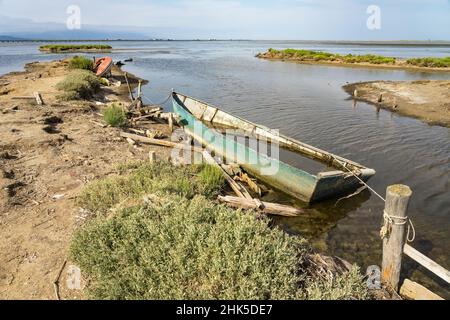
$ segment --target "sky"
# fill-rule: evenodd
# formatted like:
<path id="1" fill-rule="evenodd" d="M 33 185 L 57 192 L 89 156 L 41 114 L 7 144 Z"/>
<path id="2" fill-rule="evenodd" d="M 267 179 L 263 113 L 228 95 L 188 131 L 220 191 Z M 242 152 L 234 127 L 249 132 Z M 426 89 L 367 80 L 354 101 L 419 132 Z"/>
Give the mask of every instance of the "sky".
<path id="1" fill-rule="evenodd" d="M 280 0 L 276 1 L 260 0 L 104 0 L 0 0 L 0 34 L 23 34 L 61 30 L 69 32 L 66 27 L 66 22 L 69 17 L 67 9 L 71 4 L 80 7 L 81 29 L 87 32 L 93 29 L 129 32 L 146 37 L 182 39 L 212 38 L 221 39 L 319 40 L 450 40 L 450 0 Z M 368 29 L 367 22 L 373 12 L 367 13 L 368 6 L 378 6 L 380 14 L 376 18 L 380 28 Z"/>

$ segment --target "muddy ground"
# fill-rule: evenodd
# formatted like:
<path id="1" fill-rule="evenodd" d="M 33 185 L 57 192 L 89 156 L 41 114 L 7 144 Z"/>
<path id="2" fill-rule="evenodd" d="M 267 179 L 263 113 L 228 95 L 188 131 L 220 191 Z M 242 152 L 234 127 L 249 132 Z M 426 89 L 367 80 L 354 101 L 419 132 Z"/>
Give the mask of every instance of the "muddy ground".
<path id="1" fill-rule="evenodd" d="M 28 64 L 25 72 L 12 73 L 0 78 L 0 291 L 0 299 L 57 299 L 53 284 L 66 260 L 69 243 L 74 230 L 85 220 L 85 213 L 75 206 L 75 198 L 83 187 L 92 180 L 115 174 L 118 163 L 148 158 L 148 151 L 156 151 L 158 158 L 168 159 L 170 150 L 165 148 L 142 145 L 132 146 L 119 136 L 119 129 L 98 125 L 102 122 L 101 111 L 107 103 L 114 101 L 129 102 L 127 85 L 116 87 L 104 87 L 92 101 L 68 102 L 57 101 L 59 93 L 55 86 L 69 72 L 67 60 L 45 63 Z M 61 299 L 83 299 L 81 290 L 68 290 L 65 284 L 67 270 L 70 266 L 70 261 L 65 265 L 60 281 Z M 33 99 L 13 99 L 14 97 L 31 96 L 36 90 L 41 94 L 45 105 L 39 107 Z M 121 70 L 114 67 L 113 77 L 125 84 Z M 168 134 L 168 126 L 163 124 L 154 124 L 152 128 Z M 131 77 L 135 85 L 137 78 Z"/>
<path id="2" fill-rule="evenodd" d="M 357 100 L 367 102 L 381 108 L 387 109 L 402 115 L 417 118 L 430 124 L 450 127 L 450 81 L 427 80 L 421 81 L 381 81 L 354 83 L 344 86 L 344 89 Z"/>

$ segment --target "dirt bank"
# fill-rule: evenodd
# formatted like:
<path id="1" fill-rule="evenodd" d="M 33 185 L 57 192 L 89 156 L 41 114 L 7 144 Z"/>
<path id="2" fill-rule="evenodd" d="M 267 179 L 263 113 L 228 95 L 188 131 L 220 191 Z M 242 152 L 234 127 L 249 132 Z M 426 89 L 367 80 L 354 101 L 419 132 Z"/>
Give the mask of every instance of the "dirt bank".
<path id="1" fill-rule="evenodd" d="M 56 97 L 61 93 L 54 87 L 68 72 L 66 60 L 46 63 L 34 63 L 27 65 L 25 72 L 11 73 L 0 78 L 0 236 L 0 299 L 56 299 L 53 284 L 66 258 L 67 250 L 73 231 L 85 218 L 75 203 L 75 198 L 86 183 L 95 179 L 115 174 L 117 165 L 128 161 L 148 158 L 148 150 L 156 151 L 159 158 L 165 159 L 169 157 L 170 149 L 142 145 L 135 147 L 120 138 L 118 129 L 100 126 L 102 119 L 99 113 L 107 102 L 129 100 L 126 85 L 118 87 L 105 87 L 90 101 L 62 102 Z M 32 95 L 36 90 L 41 94 L 45 105 L 39 106 L 31 99 L 16 100 L 12 98 Z M 61 298 L 80 298 L 80 291 L 68 291 L 61 285 Z M 113 76 L 118 80 L 123 80 L 122 71 L 114 67 Z M 167 133 L 167 125 L 154 123 L 154 129 Z M 130 77 L 135 84 L 137 78 Z M 65 282 L 64 273 L 60 281 Z"/>
<path id="2" fill-rule="evenodd" d="M 345 90 L 357 100 L 367 102 L 381 108 L 387 109 L 402 115 L 413 117 L 424 121 L 430 124 L 450 127 L 450 81 L 426 80 L 428 81 L 383 81 L 365 82 L 349 84 L 343 87 Z M 357 91 L 355 97 L 355 90 Z"/>

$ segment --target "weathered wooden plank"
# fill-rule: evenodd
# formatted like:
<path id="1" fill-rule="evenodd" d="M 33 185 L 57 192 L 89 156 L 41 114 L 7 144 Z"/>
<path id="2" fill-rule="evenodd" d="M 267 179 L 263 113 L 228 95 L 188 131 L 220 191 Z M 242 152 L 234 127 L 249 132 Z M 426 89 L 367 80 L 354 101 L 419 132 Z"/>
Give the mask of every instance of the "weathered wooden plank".
<path id="1" fill-rule="evenodd" d="M 183 144 L 173 142 L 164 140 L 159 140 L 141 136 L 124 132 L 120 132 L 120 136 L 124 138 L 129 138 L 133 140 L 138 142 L 167 147 L 174 148 L 178 148 L 182 150 L 194 151 L 200 153 L 204 152 L 202 148 L 194 147 Z"/>
<path id="2" fill-rule="evenodd" d="M 403 297 L 407 299 L 414 300 L 444 300 L 443 298 L 427 289 L 427 288 L 419 284 L 408 279 L 405 279 L 403 284 L 400 289 L 400 295 Z"/>
<path id="3" fill-rule="evenodd" d="M 36 103 L 41 106 L 42 105 L 44 104 L 41 96 L 39 92 L 33 92 L 33 94 L 36 100 Z"/>
<path id="4" fill-rule="evenodd" d="M 223 175 L 227 182 L 236 194 L 237 195 L 242 198 L 249 199 L 253 199 L 246 189 L 241 185 L 239 184 L 230 176 L 228 174 L 216 161 L 207 150 L 204 150 L 202 154 L 203 154 L 203 157 L 208 164 L 215 166 L 220 169 Z"/>
<path id="5" fill-rule="evenodd" d="M 415 249 L 409 245 L 405 243 L 404 249 L 404 253 L 411 258 L 427 269 L 435 274 L 448 283 L 450 283 L 450 272 L 443 267 L 438 264 Z"/>
<path id="6" fill-rule="evenodd" d="M 262 195 L 262 191 L 261 189 L 254 180 L 249 177 L 246 173 L 242 172 L 240 172 L 239 176 L 238 174 L 238 179 L 243 182 L 247 184 L 250 188 L 250 189 L 261 197 Z"/>
<path id="7" fill-rule="evenodd" d="M 133 102 L 135 100 L 133 94 L 130 83 L 129 82 L 128 78 L 127 73 L 124 73 L 124 77 L 126 81 L 127 87 L 129 92 L 130 100 Z"/>
<path id="8" fill-rule="evenodd" d="M 169 114 L 168 123 L 170 132 L 173 133 L 174 130 L 173 115 L 172 113 Z"/>
<path id="9" fill-rule="evenodd" d="M 394 185 L 387 188 L 385 208 L 385 214 L 389 215 L 393 222 L 383 228 L 387 227 L 387 232 L 384 237 L 383 242 L 382 278 L 382 283 L 396 292 L 398 291 L 398 286 L 400 277 L 403 249 L 405 242 L 405 232 L 408 203 L 412 193 L 411 189 L 407 186 L 401 185 Z"/>
<path id="10" fill-rule="evenodd" d="M 288 217 L 296 217 L 306 212 L 301 209 L 296 208 L 289 206 L 273 203 L 266 202 L 262 202 L 258 200 L 252 199 L 247 199 L 240 197 L 223 196 L 219 196 L 218 199 L 221 202 L 226 203 L 235 208 L 240 208 L 249 210 L 252 209 L 258 210 L 264 213 L 272 215 L 276 215 Z"/>

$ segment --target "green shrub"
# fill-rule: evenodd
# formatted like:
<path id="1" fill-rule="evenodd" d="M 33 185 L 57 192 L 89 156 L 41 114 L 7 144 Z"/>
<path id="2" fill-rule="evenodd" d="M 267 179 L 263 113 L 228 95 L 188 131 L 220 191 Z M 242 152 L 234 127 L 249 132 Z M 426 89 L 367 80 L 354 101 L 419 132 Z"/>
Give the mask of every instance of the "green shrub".
<path id="1" fill-rule="evenodd" d="M 214 199 L 224 187 L 224 180 L 217 177 L 217 169 L 207 165 L 197 165 L 176 167 L 167 162 L 155 162 L 157 163 L 130 164 L 120 166 L 119 170 L 123 175 L 103 179 L 92 183 L 85 187 L 78 199 L 78 204 L 82 207 L 94 212 L 105 212 L 116 205 L 127 199 L 134 199 L 139 198 L 147 193 L 158 194 L 164 194 L 169 193 L 189 198 L 193 198 L 195 194 L 201 194 Z"/>
<path id="2" fill-rule="evenodd" d="M 79 44 L 81 45 L 46 45 L 40 46 L 40 50 L 43 51 L 48 51 L 54 53 L 67 52 L 80 51 L 101 50 L 110 50 L 113 48 L 109 45 L 94 44 L 88 45 L 83 45 Z"/>
<path id="3" fill-rule="evenodd" d="M 75 56 L 77 57 L 72 58 L 69 63 L 69 67 L 73 69 L 82 69 L 92 71 L 93 67 L 93 60 L 89 59 L 85 57 L 79 56 Z"/>
<path id="4" fill-rule="evenodd" d="M 225 184 L 225 180 L 223 175 L 221 171 L 217 167 L 213 166 L 205 166 L 200 172 L 198 176 L 201 188 L 200 193 L 209 197 L 212 198 L 217 196 L 221 190 L 216 186 L 221 186 Z"/>
<path id="5" fill-rule="evenodd" d="M 92 299 L 268 299 L 362 299 L 367 297 L 367 291 L 362 283 L 362 277 L 356 269 L 350 273 L 335 277 L 333 281 L 321 279 L 312 279 L 303 267 L 312 264 L 304 263 L 308 256 L 309 246 L 302 238 L 288 235 L 278 228 L 271 228 L 269 218 L 257 217 L 253 214 L 219 205 L 199 193 L 214 196 L 223 186 L 223 181 L 214 167 L 201 165 L 197 166 L 175 167 L 166 162 L 146 163 L 133 162 L 118 167 L 122 175 L 91 183 L 83 191 L 78 201 L 83 208 L 99 213 L 75 233 L 70 248 L 70 257 L 81 269 L 88 281 L 87 294 Z M 106 215 L 110 208 L 116 209 Z"/>
<path id="6" fill-rule="evenodd" d="M 327 279 L 329 280 L 322 279 L 318 281 L 315 279 L 311 279 L 307 281 L 306 292 L 306 297 L 310 300 L 352 300 L 356 299 L 361 300 L 369 299 L 369 296 L 367 286 L 360 272 L 359 268 L 354 266 L 350 272 L 338 276 L 332 279 Z"/>
<path id="7" fill-rule="evenodd" d="M 407 60 L 407 64 L 409 64 L 422 67 L 432 67 L 445 68 L 450 67 L 450 57 L 445 57 L 443 58 L 415 58 L 409 59 Z"/>
<path id="8" fill-rule="evenodd" d="M 298 284 L 302 278 L 296 272 L 296 264 L 301 259 L 304 247 L 298 238 L 289 236 L 279 229 L 269 229 L 267 219 L 256 219 L 252 216 L 218 205 L 213 204 L 202 196 L 196 196 L 191 200 L 178 196 L 173 196 L 168 199 L 154 198 L 145 205 L 123 210 L 107 219 L 94 220 L 76 234 L 70 250 L 75 263 L 88 275 L 91 283 L 87 293 L 95 299 L 298 299 Z"/>
<path id="9" fill-rule="evenodd" d="M 92 95 L 98 91 L 100 87 L 100 83 L 98 78 L 91 72 L 86 70 L 77 70 L 71 72 L 64 80 L 57 84 L 56 88 L 65 92 L 65 94 L 61 95 L 60 98 L 65 100 L 88 99 L 92 97 Z"/>
<path id="10" fill-rule="evenodd" d="M 384 64 L 396 64 L 396 58 L 391 57 L 387 57 L 372 55 L 354 55 L 350 54 L 343 56 L 326 52 L 307 50 L 290 49 L 280 50 L 276 50 L 272 48 L 267 51 L 272 56 L 276 56 L 281 58 L 285 58 L 298 60 L 303 61 L 339 61 L 347 63 L 361 63 Z"/>
<path id="11" fill-rule="evenodd" d="M 117 104 L 111 104 L 113 105 L 107 107 L 103 112 L 103 117 L 105 122 L 110 125 L 114 127 L 121 127 L 125 125 L 127 121 L 127 116 L 123 108 Z"/>

